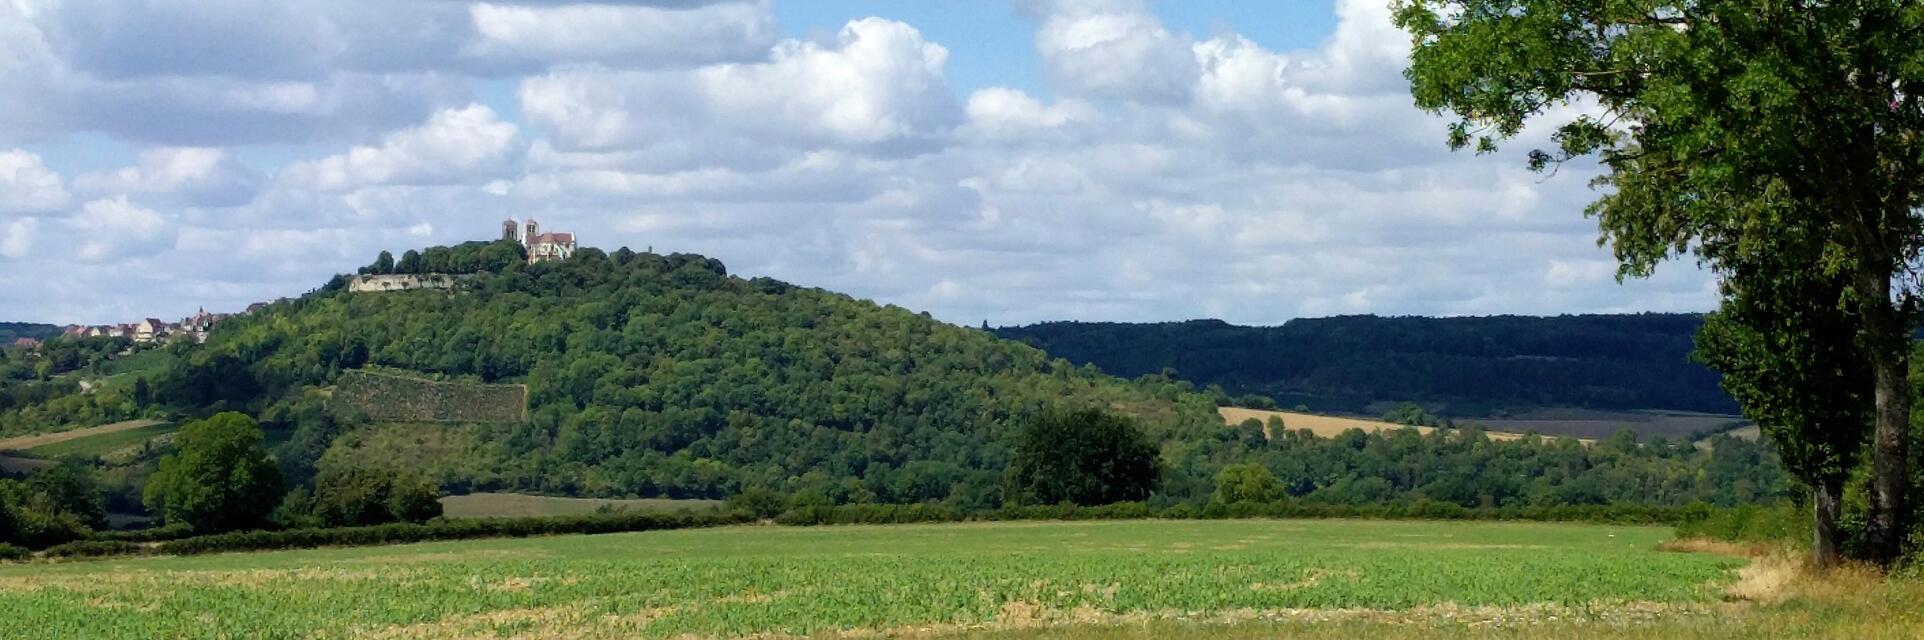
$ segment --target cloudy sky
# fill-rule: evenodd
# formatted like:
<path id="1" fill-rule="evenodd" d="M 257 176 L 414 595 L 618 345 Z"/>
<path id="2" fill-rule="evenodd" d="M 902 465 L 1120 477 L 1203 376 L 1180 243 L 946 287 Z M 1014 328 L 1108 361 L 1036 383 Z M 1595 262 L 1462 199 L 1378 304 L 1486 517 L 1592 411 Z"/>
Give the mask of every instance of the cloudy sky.
<path id="1" fill-rule="evenodd" d="M 833 0 L 647 0 L 619 3 L 346 0 L 324 3 L 228 0 L 0 0 L 0 320 L 102 322 L 240 308 L 249 302 L 299 294 L 389 251 L 495 237 L 503 217 L 533 217 L 592 246 L 710 254 L 741 275 L 766 275 L 926 311 L 951 322 L 1008 324 L 1054 319 L 1141 321 L 1217 317 L 1248 324 L 1345 313 L 1470 315 L 1708 309 L 1710 280 L 1689 263 L 1663 268 L 1655 279 L 1618 285 L 1581 207 L 1593 197 L 1582 166 L 1545 178 L 1522 168 L 1527 141 L 1491 157 L 1446 151 L 1443 122 L 1414 110 L 1401 77 L 1408 41 L 1387 23 L 1386 0 L 1016 0 L 1012 3 Z"/>

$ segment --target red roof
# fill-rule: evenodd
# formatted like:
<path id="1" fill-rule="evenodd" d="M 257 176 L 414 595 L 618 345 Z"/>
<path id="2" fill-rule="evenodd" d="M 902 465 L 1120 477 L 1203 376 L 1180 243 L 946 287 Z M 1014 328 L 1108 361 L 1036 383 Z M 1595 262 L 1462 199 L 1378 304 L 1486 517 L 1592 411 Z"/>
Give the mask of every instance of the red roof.
<path id="1" fill-rule="evenodd" d="M 549 233 L 542 233 L 531 237 L 528 241 L 529 245 L 546 243 L 559 244 L 571 244 L 575 243 L 574 235 L 570 232 L 551 232 Z"/>

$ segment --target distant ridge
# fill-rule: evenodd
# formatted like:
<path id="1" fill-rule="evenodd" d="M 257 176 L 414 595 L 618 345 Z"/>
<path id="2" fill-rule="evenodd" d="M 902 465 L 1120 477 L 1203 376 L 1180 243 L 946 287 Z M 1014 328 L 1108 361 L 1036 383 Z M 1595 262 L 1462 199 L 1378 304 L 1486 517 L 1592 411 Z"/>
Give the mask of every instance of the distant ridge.
<path id="1" fill-rule="evenodd" d="M 1178 377 L 1203 385 L 1218 384 L 1231 394 L 1269 394 L 1285 408 L 1301 404 L 1319 411 L 1376 412 L 1384 402 L 1417 401 L 1457 415 L 1487 415 L 1549 407 L 1619 410 L 1655 409 L 1735 414 L 1737 405 L 1718 387 L 1718 375 L 1689 358 L 1701 314 L 1649 314 L 1626 315 L 1504 316 L 1450 318 L 1350 316 L 1295 320 L 1273 327 L 1238 326 L 1217 320 L 1135 324 L 1123 323 L 1054 322 L 996 329 L 997 336 L 1023 341 L 1077 364 L 1092 364 L 1109 374 L 1131 377 L 1173 369 Z"/>

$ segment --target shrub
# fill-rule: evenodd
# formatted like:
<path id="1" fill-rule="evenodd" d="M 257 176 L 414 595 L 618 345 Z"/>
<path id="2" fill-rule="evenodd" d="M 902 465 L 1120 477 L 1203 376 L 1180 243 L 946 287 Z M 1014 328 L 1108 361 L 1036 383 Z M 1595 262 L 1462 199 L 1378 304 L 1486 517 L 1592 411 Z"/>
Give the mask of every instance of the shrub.
<path id="1" fill-rule="evenodd" d="M 1020 503 L 1052 504 L 1062 502 L 1089 505 L 1146 500 L 1160 475 L 1159 448 L 1132 419 L 1093 409 L 1066 414 L 1050 411 L 1037 418 L 1018 438 L 1008 470 L 1009 497 Z"/>
<path id="2" fill-rule="evenodd" d="M 24 548 L 10 544 L 0 543 L 0 561 L 7 561 L 12 562 L 23 561 L 31 557 L 31 552 Z"/>
<path id="3" fill-rule="evenodd" d="M 79 540 L 51 547 L 43 551 L 48 557 L 61 558 L 96 557 L 122 555 L 136 555 L 146 551 L 145 547 L 132 542 L 109 540 Z"/>

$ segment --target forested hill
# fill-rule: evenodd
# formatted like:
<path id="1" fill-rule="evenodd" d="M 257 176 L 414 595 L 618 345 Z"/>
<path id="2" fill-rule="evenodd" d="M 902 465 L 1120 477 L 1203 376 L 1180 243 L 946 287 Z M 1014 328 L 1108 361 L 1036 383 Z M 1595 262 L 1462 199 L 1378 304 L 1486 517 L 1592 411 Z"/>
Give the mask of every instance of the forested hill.
<path id="1" fill-rule="evenodd" d="M 202 347 L 181 347 L 181 365 L 155 382 L 157 397 L 205 411 L 232 407 L 260 415 L 275 429 L 297 424 L 284 459 L 295 467 L 338 459 L 425 466 L 455 492 L 501 489 L 578 495 L 722 497 L 751 486 L 849 499 L 990 501 L 1008 459 L 1007 434 L 1047 408 L 1101 407 L 1133 415 L 1164 442 L 1211 440 L 1226 431 L 1210 397 L 1172 380 L 1126 381 L 1068 365 L 1032 347 L 893 307 L 767 279 L 729 277 L 720 261 L 697 256 L 582 250 L 567 261 L 526 266 L 513 243 L 471 244 L 376 262 L 375 271 L 469 271 L 453 291 L 348 292 L 340 279 L 309 296 L 276 304 L 221 326 Z M 526 383 L 529 407 L 524 424 L 344 426 L 320 417 L 330 388 L 345 371 L 375 366 L 457 381 Z"/>
<path id="2" fill-rule="evenodd" d="M 37 340 L 44 340 L 60 334 L 62 329 L 55 325 L 19 322 L 0 322 L 0 348 L 8 345 L 20 338 L 31 338 Z"/>
<path id="3" fill-rule="evenodd" d="M 1076 363 L 1092 363 L 1107 373 L 1127 377 L 1173 369 L 1177 376 L 1201 385 L 1215 384 L 1234 394 L 1257 393 L 1271 396 L 1286 406 L 1301 404 L 1323 411 L 1360 411 L 1373 402 L 1410 400 L 1445 405 L 1457 416 L 1540 407 L 1578 407 L 1596 409 L 1661 409 L 1735 413 L 1735 403 L 1719 388 L 1717 375 L 1689 358 L 1693 335 L 1702 318 L 1691 313 L 1538 317 L 1507 316 L 1446 318 L 1354 316 L 1294 320 L 1276 327 L 1238 326 L 1215 320 L 1147 324 L 1056 322 L 998 329 L 996 335 L 1023 341 Z"/>

